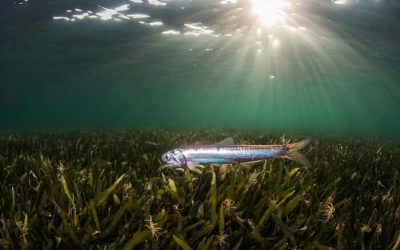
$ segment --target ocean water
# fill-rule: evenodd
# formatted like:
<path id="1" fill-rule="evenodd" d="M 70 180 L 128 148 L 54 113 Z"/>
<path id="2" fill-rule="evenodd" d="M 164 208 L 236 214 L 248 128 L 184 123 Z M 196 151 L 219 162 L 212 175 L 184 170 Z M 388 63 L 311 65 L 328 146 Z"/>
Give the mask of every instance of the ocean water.
<path id="1" fill-rule="evenodd" d="M 234 0 L 216 1 L 203 0 L 93 1 L 16 0 L 18 1 L 0 1 L 0 130 L 94 129 L 159 128 L 228 128 L 264 130 L 269 131 L 384 136 L 400 136 L 400 4 L 394 0 L 354 1 L 347 0 L 327 1 L 283 1 Z"/>

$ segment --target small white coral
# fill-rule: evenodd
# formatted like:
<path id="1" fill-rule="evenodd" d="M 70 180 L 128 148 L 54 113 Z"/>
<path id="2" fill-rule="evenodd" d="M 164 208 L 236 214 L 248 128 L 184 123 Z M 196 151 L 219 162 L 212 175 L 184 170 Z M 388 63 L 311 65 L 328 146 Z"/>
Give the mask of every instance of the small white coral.
<path id="1" fill-rule="evenodd" d="M 332 219 L 333 219 L 334 211 L 335 213 L 335 208 L 333 204 L 333 197 L 331 196 L 329 196 L 326 201 L 325 201 L 322 209 L 322 213 L 326 222 Z"/>
<path id="2" fill-rule="evenodd" d="M 163 229 L 156 224 L 158 223 L 153 222 L 152 217 L 151 215 L 150 215 L 148 220 L 146 220 L 144 221 L 148 223 L 145 226 L 149 229 L 150 229 L 151 232 L 154 239 L 155 238 L 157 240 L 160 234 L 160 231 Z"/>

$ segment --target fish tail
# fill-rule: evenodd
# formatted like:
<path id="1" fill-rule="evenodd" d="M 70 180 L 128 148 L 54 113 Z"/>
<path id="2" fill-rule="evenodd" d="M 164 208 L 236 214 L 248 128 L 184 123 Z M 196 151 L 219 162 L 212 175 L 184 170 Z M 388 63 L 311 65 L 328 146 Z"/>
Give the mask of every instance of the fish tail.
<path id="1" fill-rule="evenodd" d="M 305 139 L 301 141 L 289 144 L 287 146 L 289 150 L 289 151 L 300 150 L 306 147 L 311 141 L 311 140 L 312 139 L 309 138 Z"/>
<path id="2" fill-rule="evenodd" d="M 311 164 L 307 157 L 298 151 L 304 148 L 310 143 L 311 139 L 308 138 L 308 139 L 303 140 L 298 142 L 289 144 L 287 145 L 288 151 L 288 152 L 285 157 L 289 159 L 297 162 L 301 164 L 307 168 L 311 167 Z"/>

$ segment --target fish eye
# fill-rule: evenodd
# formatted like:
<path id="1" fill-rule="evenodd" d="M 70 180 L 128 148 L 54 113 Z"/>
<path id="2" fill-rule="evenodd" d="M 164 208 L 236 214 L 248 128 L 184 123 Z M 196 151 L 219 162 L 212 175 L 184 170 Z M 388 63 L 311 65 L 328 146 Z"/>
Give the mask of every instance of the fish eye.
<path id="1" fill-rule="evenodd" d="M 164 157 L 165 160 L 169 160 L 170 158 L 169 154 L 165 154 Z"/>

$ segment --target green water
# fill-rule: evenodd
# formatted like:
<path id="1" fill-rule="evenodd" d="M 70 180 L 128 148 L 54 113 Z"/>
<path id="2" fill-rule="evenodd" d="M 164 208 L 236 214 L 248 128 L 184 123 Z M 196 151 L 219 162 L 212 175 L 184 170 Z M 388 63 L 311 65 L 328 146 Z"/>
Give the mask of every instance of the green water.
<path id="1" fill-rule="evenodd" d="M 223 128 L 254 129 L 266 131 L 398 136 L 400 132 L 400 32 L 400 5 L 393 1 L 335 4 L 328 1 L 302 1 L 278 12 L 285 16 L 285 22 L 264 26 L 252 8 L 252 2 L 244 0 L 226 4 L 215 1 L 165 1 L 163 5 L 117 1 L 31 1 L 0 2 L 0 130 L 73 129 L 168 128 Z M 87 17 L 114 7 L 129 4 L 128 9 L 119 11 L 108 20 Z M 136 13 L 149 15 L 145 19 L 123 18 Z M 162 34 L 172 30 L 180 35 Z M 83 15 L 87 15 L 72 21 L 74 15 Z"/>

